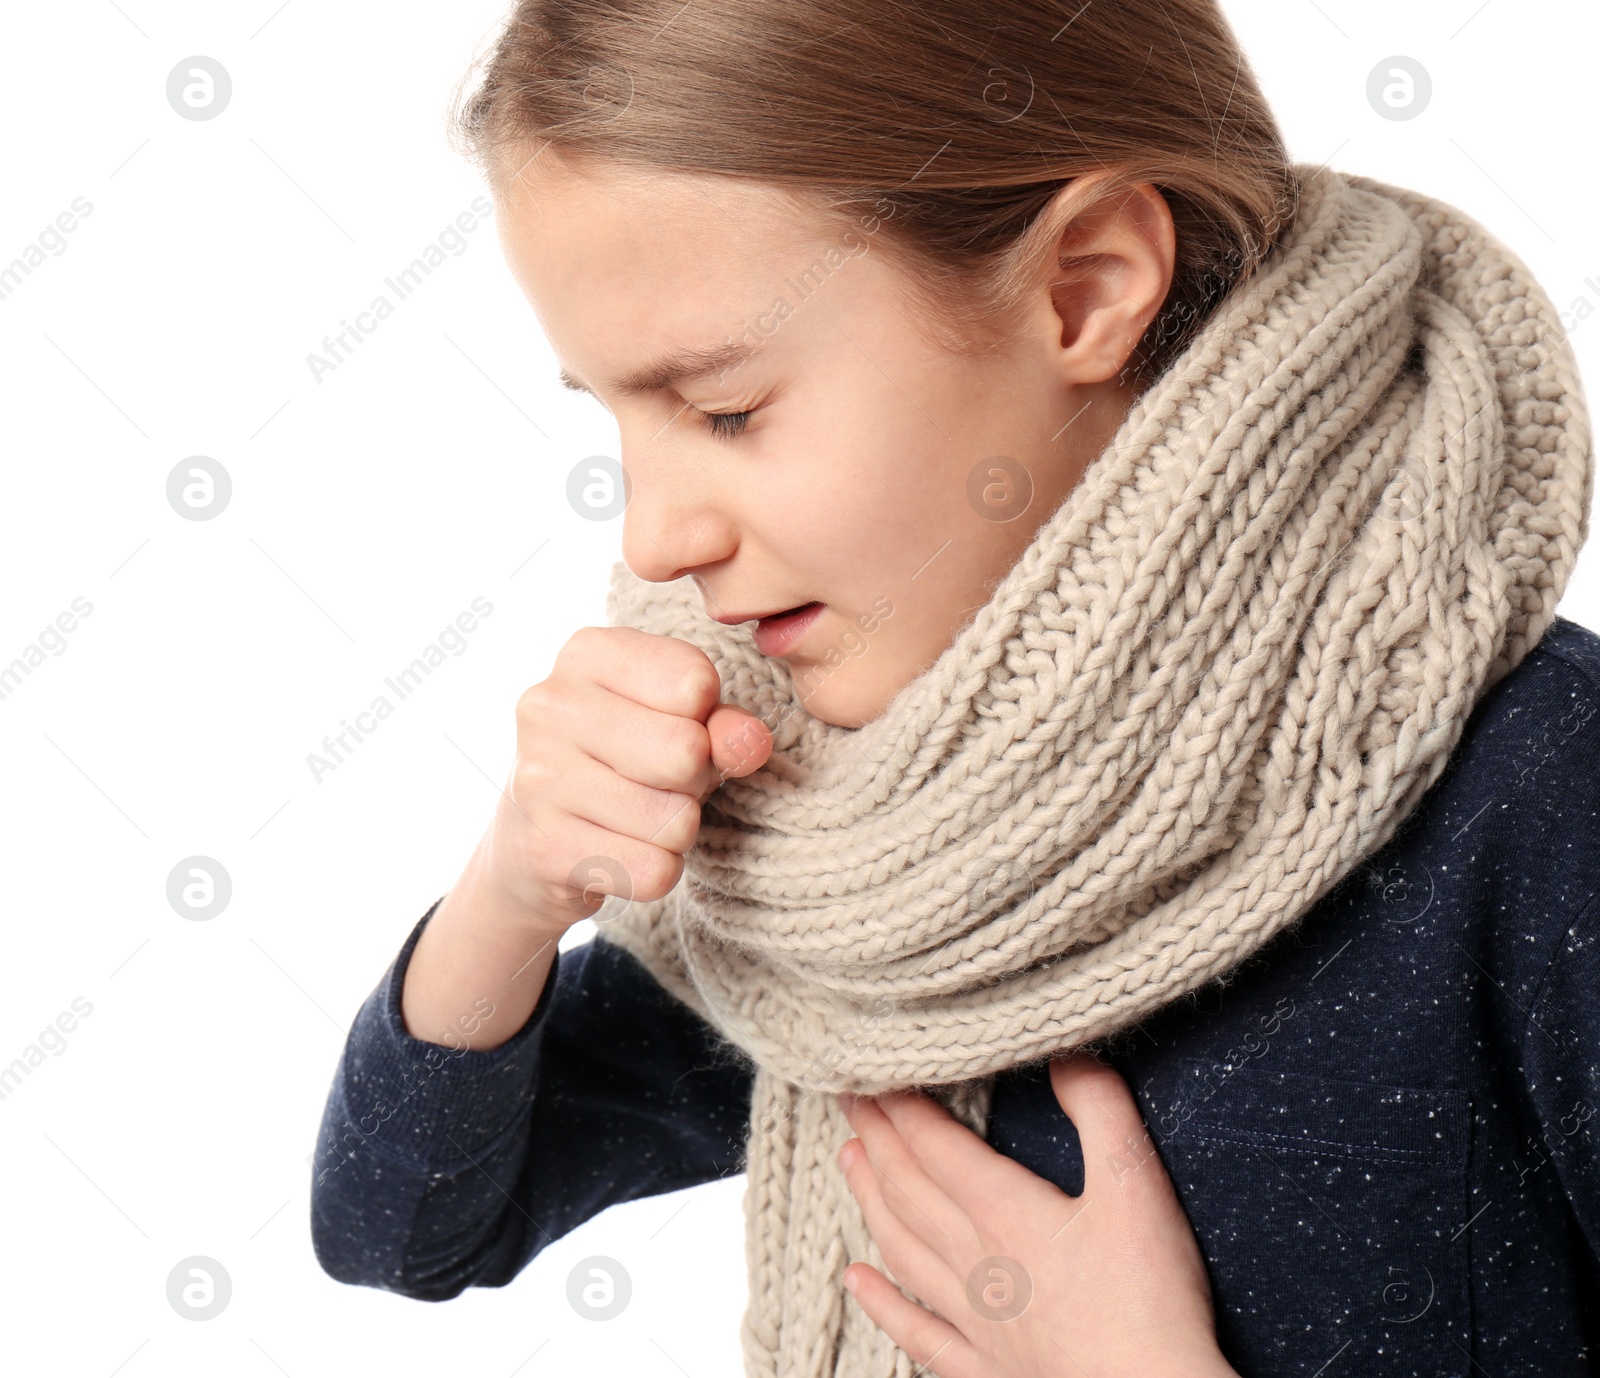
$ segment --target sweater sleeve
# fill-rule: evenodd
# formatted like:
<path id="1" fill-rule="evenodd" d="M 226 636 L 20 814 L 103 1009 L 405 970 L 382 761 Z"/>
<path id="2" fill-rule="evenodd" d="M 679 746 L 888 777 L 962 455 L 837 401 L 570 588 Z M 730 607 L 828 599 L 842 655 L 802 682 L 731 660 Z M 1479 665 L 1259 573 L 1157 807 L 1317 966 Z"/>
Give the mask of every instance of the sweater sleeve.
<path id="1" fill-rule="evenodd" d="M 409 1035 L 399 1008 L 408 961 L 438 902 L 420 920 L 355 1017 L 325 1105 L 313 1161 L 310 1228 L 317 1262 L 335 1280 L 390 1290 L 418 1300 L 448 1300 L 470 1286 L 504 1286 L 546 1246 L 610 1205 L 695 1185 L 743 1170 L 752 1078 L 748 1063 L 696 1014 L 667 993 L 630 954 L 601 938 L 558 952 L 536 1007 L 514 1037 L 491 1050 L 451 1049 Z"/>

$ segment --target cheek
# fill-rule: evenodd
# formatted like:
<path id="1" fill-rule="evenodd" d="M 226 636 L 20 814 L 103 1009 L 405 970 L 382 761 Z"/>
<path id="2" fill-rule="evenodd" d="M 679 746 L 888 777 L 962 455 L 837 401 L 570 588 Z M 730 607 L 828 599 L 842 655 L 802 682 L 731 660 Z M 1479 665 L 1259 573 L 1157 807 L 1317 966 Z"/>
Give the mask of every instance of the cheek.
<path id="1" fill-rule="evenodd" d="M 812 478 L 769 503 L 770 543 L 782 552 L 793 568 L 813 570 L 823 587 L 833 590 L 838 603 L 865 606 L 880 592 L 897 599 L 922 584 L 909 582 L 918 569 L 949 537 L 960 538 L 948 516 L 938 511 L 938 488 L 919 477 L 915 468 L 898 462 L 898 456 L 857 452 L 844 463 L 823 462 L 808 467 Z"/>
<path id="2" fill-rule="evenodd" d="M 814 516 L 813 534 L 834 547 L 832 553 L 858 565 L 899 571 L 914 556 L 905 578 L 947 539 L 961 540 L 964 517 L 971 519 L 961 482 L 952 472 L 951 442 L 900 393 L 884 384 L 889 395 L 862 388 L 845 402 L 829 408 L 825 422 L 810 428 L 804 440 L 809 491 L 790 493 L 796 508 Z M 864 360 L 861 368 L 877 374 Z"/>
<path id="3" fill-rule="evenodd" d="M 805 418 L 793 438 L 785 437 L 786 454 L 756 461 L 752 471 L 769 473 L 762 499 L 765 544 L 819 596 L 843 610 L 864 611 L 886 596 L 896 611 L 867 638 L 882 652 L 871 657 L 879 666 L 900 658 L 915 666 L 940 651 L 963 612 L 988 600 L 985 585 L 1004 561 L 1009 531 L 979 517 L 968 497 L 968 473 L 987 452 L 953 418 L 962 414 L 961 380 L 903 358 L 894 381 L 852 348 L 853 372 L 840 361 L 795 414 Z"/>

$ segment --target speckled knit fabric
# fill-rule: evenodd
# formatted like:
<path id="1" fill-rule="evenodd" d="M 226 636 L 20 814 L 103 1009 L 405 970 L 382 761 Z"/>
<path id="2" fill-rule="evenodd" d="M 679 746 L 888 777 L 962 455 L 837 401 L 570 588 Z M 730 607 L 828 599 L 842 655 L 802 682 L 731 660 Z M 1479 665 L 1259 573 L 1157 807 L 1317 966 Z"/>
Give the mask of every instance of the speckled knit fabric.
<path id="1" fill-rule="evenodd" d="M 1302 915 L 1345 873 L 1380 847 L 1440 774 L 1474 705 L 1545 633 L 1587 532 L 1593 477 L 1589 424 L 1574 361 L 1550 301 L 1513 254 L 1461 211 L 1402 188 L 1300 165 L 1303 192 L 1291 239 L 1226 299 L 1177 362 L 1139 399 L 1117 434 L 943 656 L 859 731 L 824 724 L 801 709 L 784 662 L 757 653 L 748 630 L 709 619 L 692 580 L 650 586 L 614 566 L 610 620 L 693 641 L 719 666 L 726 699 L 757 714 L 775 730 L 771 762 L 712 795 L 682 883 L 662 901 L 606 904 L 600 929 L 756 1062 L 746 1205 L 750 1297 L 742 1334 L 749 1378 L 910 1378 L 918 1367 L 846 1297 L 841 1272 L 852 1259 L 884 1267 L 834 1158 L 850 1131 L 835 1096 L 922 1086 L 983 1133 L 993 1072 L 1094 1040 L 1221 974 Z"/>

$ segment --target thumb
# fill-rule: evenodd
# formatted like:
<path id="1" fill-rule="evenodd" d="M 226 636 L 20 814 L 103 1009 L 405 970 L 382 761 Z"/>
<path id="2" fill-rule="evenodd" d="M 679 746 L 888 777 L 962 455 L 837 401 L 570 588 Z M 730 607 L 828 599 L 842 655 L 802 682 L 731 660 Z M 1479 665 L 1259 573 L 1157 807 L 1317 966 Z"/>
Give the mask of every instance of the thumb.
<path id="1" fill-rule="evenodd" d="M 764 765 L 771 755 L 772 734 L 760 718 L 735 705 L 719 703 L 705 722 L 711 741 L 713 762 L 723 778 L 739 778 L 750 774 Z"/>
<path id="2" fill-rule="evenodd" d="M 1120 1184 L 1130 1172 L 1142 1166 L 1155 1149 L 1131 1090 L 1118 1069 L 1087 1053 L 1078 1052 L 1051 1060 L 1050 1077 L 1058 1102 L 1078 1132 L 1084 1166 L 1086 1192 L 1099 1181 L 1109 1185 Z"/>

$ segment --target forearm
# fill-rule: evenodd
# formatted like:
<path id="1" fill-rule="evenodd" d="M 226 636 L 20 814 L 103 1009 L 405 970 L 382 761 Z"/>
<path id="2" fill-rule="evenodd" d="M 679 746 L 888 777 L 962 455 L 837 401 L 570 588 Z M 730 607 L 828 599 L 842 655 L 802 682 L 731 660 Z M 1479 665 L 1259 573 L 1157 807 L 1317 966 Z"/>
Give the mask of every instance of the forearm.
<path id="1" fill-rule="evenodd" d="M 501 894 L 483 878 L 479 845 L 454 888 L 443 898 L 419 938 L 402 987 L 401 1010 L 408 1034 L 454 1048 L 488 1050 L 505 1043 L 525 1024 L 546 984 L 562 928 L 537 922 L 507 906 Z"/>

